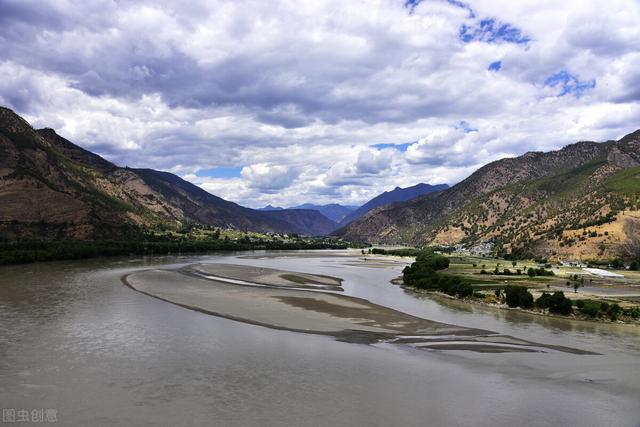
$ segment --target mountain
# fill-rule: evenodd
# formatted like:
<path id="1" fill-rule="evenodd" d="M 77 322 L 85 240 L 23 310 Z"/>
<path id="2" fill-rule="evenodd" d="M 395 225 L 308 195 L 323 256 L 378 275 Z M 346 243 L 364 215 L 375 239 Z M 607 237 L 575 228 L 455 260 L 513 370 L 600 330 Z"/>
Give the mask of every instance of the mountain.
<path id="1" fill-rule="evenodd" d="M 295 209 L 291 208 L 274 211 L 267 211 L 261 212 L 263 218 L 272 218 L 273 220 L 284 221 L 291 227 L 293 227 L 291 232 L 317 236 L 324 235 L 328 235 L 338 227 L 337 223 L 331 220 L 318 211 L 309 209 Z M 294 230 L 304 230 L 304 232 Z"/>
<path id="2" fill-rule="evenodd" d="M 405 188 L 396 187 L 395 190 L 383 192 L 343 218 L 340 224 L 344 226 L 363 216 L 370 211 L 376 208 L 390 203 L 401 202 L 413 199 L 419 196 L 438 191 L 444 190 L 448 188 L 447 184 L 432 185 L 421 183 L 414 186 Z"/>
<path id="3" fill-rule="evenodd" d="M 339 223 L 344 217 L 358 208 L 357 206 L 345 206 L 337 204 L 318 205 L 307 203 L 301 205 L 285 208 L 268 205 L 258 209 L 261 211 L 271 211 L 294 210 L 301 210 L 299 209 L 319 211 L 323 215 L 336 223 L 335 226 L 337 228 Z"/>
<path id="4" fill-rule="evenodd" d="M 419 197 L 410 201 L 382 207 L 373 211 L 337 232 L 341 237 L 389 243 L 436 244 L 474 244 L 484 242 L 494 242 L 496 252 L 557 258 L 568 257 L 586 259 L 619 256 L 623 248 L 637 241 L 640 228 L 640 129 L 617 141 L 597 142 L 579 142 L 551 152 L 529 152 L 519 157 L 502 159 L 486 165 L 458 184 L 444 191 Z"/>
<path id="5" fill-rule="evenodd" d="M 279 211 L 285 209 L 281 207 L 275 207 L 269 204 L 269 205 L 257 209 L 257 210 L 262 211 Z"/>
<path id="6" fill-rule="evenodd" d="M 313 204 L 305 203 L 307 204 L 299 205 L 288 209 L 308 209 L 315 210 L 321 213 L 328 218 L 336 222 L 336 223 L 340 223 L 347 215 L 359 208 L 356 206 L 346 206 L 338 204 L 317 205 Z"/>
<path id="7" fill-rule="evenodd" d="M 121 168 L 95 154 L 81 148 L 58 135 L 51 129 L 35 130 L 23 119 L 9 109 L 0 107 L 0 240 L 11 241 L 19 239 L 104 239 L 125 238 L 137 235 L 142 230 L 194 222 L 208 225 L 255 231 L 324 235 L 335 229 L 335 223 L 314 210 L 294 210 L 287 212 L 263 212 L 243 207 L 215 196 L 173 174 L 147 169 Z"/>

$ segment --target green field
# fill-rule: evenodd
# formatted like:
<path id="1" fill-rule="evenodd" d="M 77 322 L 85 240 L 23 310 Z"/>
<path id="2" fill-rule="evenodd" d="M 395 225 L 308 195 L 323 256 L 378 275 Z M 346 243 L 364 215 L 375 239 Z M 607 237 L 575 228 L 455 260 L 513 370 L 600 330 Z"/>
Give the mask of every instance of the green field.
<path id="1" fill-rule="evenodd" d="M 634 167 L 625 169 L 609 177 L 605 183 L 605 188 L 608 190 L 623 193 L 627 195 L 640 195 L 640 167 Z"/>

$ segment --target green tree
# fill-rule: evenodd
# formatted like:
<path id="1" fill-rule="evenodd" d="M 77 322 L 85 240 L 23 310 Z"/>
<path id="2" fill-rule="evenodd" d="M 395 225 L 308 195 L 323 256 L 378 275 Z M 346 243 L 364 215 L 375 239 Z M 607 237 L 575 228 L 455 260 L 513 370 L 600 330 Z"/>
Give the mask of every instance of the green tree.
<path id="1" fill-rule="evenodd" d="M 533 307 L 533 301 L 534 303 L 533 295 L 528 291 L 526 287 L 522 286 L 514 285 L 507 285 L 505 288 L 505 296 L 506 302 L 509 307 L 514 307 L 529 308 Z"/>
<path id="2" fill-rule="evenodd" d="M 571 300 L 565 297 L 563 291 L 558 291 L 553 294 L 549 299 L 549 312 L 554 313 L 566 315 L 572 313 L 572 305 Z"/>

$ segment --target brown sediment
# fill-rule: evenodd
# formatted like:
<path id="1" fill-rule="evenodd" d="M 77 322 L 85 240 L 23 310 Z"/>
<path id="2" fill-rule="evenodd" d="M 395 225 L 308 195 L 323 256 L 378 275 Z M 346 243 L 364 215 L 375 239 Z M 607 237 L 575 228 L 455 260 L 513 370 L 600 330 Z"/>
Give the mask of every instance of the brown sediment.
<path id="1" fill-rule="evenodd" d="M 289 305 L 320 313 L 325 313 L 331 316 L 349 319 L 361 326 L 384 328 L 385 332 L 405 334 L 433 334 L 437 335 L 452 334 L 459 336 L 475 335 L 488 332 L 481 330 L 454 326 L 417 317 L 363 300 L 367 304 L 358 306 L 333 304 L 317 298 L 293 296 L 278 296 L 277 299 Z"/>
<path id="2" fill-rule="evenodd" d="M 123 282 L 136 291 L 185 308 L 246 323 L 282 330 L 332 336 L 341 341 L 360 343 L 386 342 L 417 346 L 438 344 L 438 349 L 461 349 L 495 351 L 522 351 L 539 351 L 546 349 L 586 354 L 580 350 L 538 344 L 511 337 L 499 336 L 489 331 L 452 325 L 421 318 L 372 303 L 364 299 L 309 289 L 295 289 L 273 286 L 243 286 L 189 274 L 190 269 L 177 270 L 144 270 L 123 277 Z M 256 272 L 255 268 L 247 267 L 250 275 Z M 284 274 L 307 274 L 288 272 Z"/>

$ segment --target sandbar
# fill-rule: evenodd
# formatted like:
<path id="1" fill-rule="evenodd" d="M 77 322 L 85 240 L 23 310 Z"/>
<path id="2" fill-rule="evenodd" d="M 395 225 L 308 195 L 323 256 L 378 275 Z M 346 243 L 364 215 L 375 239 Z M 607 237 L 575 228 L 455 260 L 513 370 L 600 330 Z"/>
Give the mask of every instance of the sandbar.
<path id="1" fill-rule="evenodd" d="M 308 274 L 237 265 L 232 267 L 220 264 L 195 264 L 184 268 L 175 270 L 153 269 L 134 272 L 123 277 L 123 282 L 136 291 L 185 308 L 246 323 L 282 330 L 331 336 L 343 341 L 368 344 L 384 342 L 410 346 L 425 350 L 467 350 L 487 352 L 566 351 L 577 354 L 589 354 L 584 351 L 540 344 L 496 334 L 490 331 L 447 324 L 418 317 L 370 302 L 365 299 L 310 289 L 282 287 L 282 276 L 293 275 L 311 279 Z M 193 272 L 220 272 L 246 280 L 252 278 L 275 280 L 278 285 L 245 286 L 213 279 L 205 274 L 198 275 Z M 321 276 L 324 283 L 335 283 L 340 279 Z"/>

